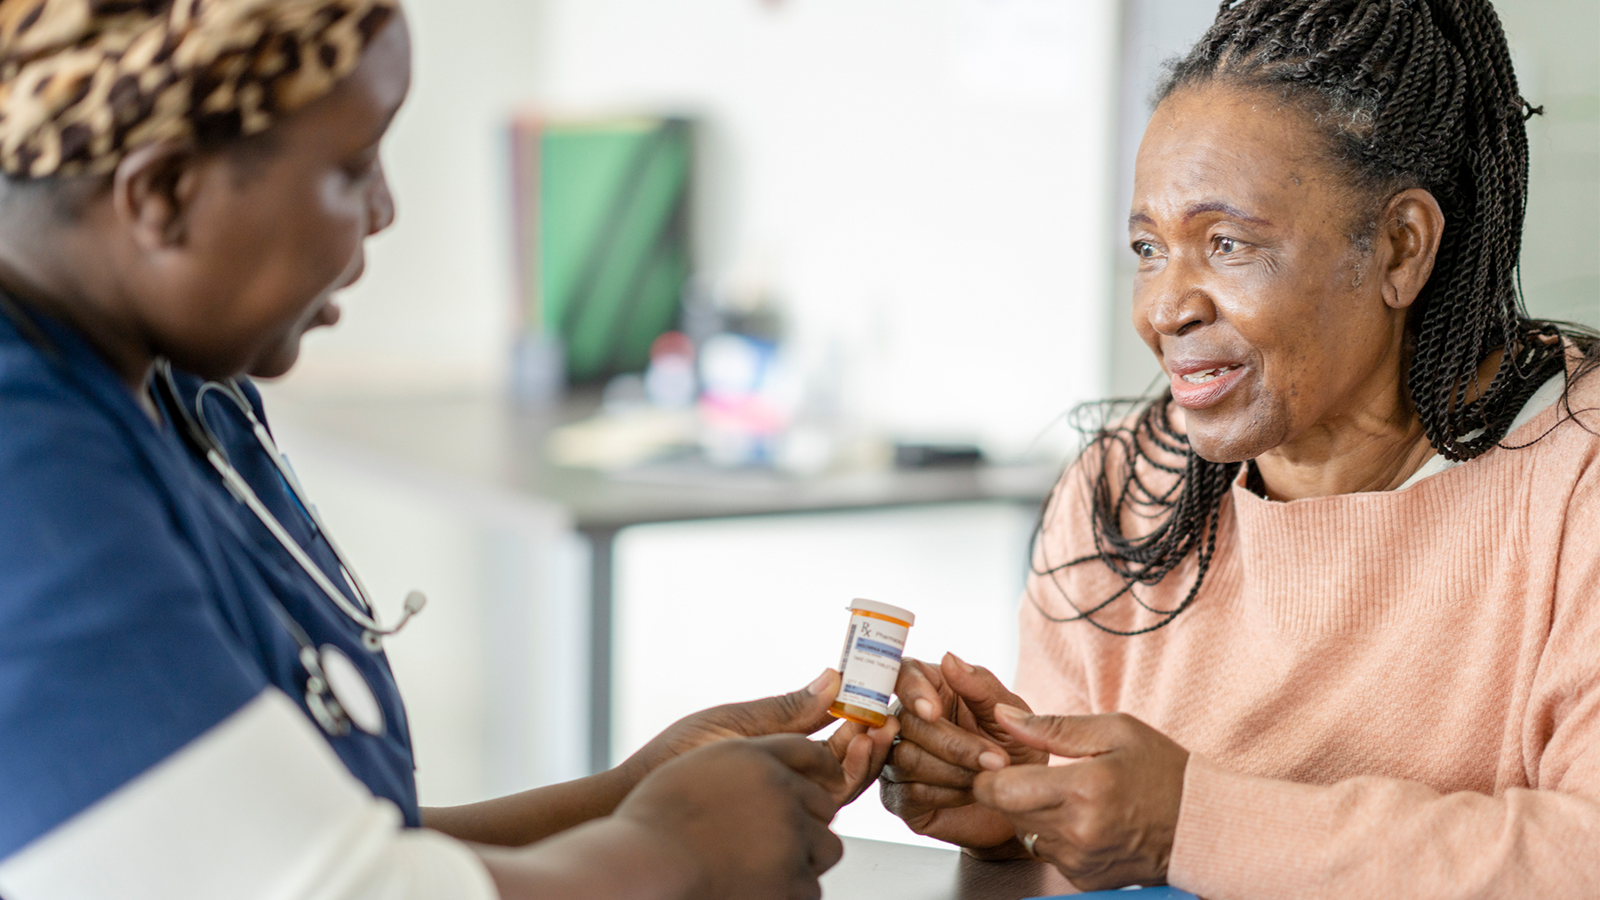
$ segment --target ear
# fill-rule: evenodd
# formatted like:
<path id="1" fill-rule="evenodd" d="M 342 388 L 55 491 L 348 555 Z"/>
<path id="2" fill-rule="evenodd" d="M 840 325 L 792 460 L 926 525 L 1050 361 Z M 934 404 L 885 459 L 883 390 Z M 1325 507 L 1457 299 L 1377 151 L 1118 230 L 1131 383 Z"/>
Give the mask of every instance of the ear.
<path id="1" fill-rule="evenodd" d="M 1389 200 L 1382 215 L 1378 238 L 1382 248 L 1388 251 L 1382 292 L 1385 304 L 1394 309 L 1405 309 L 1412 305 L 1431 276 L 1445 224 L 1441 207 L 1431 192 L 1420 188 L 1413 188 L 1401 192 Z"/>
<path id="2" fill-rule="evenodd" d="M 156 252 L 181 248 L 188 242 L 195 198 L 202 180 L 198 168 L 201 158 L 190 140 L 170 139 L 141 147 L 128 154 L 117 166 L 112 178 L 112 204 L 115 217 L 129 227 L 136 245 L 145 252 Z"/>

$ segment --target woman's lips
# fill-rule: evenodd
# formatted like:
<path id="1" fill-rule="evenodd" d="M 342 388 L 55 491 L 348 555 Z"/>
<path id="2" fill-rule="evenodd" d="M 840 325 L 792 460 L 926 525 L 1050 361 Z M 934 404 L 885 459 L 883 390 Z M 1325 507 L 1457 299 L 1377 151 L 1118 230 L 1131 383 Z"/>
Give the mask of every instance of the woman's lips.
<path id="1" fill-rule="evenodd" d="M 1246 371 L 1242 363 L 1197 361 L 1169 364 L 1169 377 L 1174 400 L 1185 409 L 1203 409 L 1219 403 L 1230 390 L 1241 381 Z"/>

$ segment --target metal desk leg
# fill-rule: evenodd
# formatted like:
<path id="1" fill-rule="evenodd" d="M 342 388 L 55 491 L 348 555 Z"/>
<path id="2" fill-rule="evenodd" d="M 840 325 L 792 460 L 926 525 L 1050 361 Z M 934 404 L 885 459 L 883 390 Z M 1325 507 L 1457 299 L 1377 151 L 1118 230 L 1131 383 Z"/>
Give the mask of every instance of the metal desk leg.
<path id="1" fill-rule="evenodd" d="M 613 528 L 584 529 L 591 548 L 590 603 L 590 671 L 589 764 L 591 772 L 597 773 L 611 768 L 611 752 L 613 700 L 613 612 L 614 546 L 618 530 Z"/>

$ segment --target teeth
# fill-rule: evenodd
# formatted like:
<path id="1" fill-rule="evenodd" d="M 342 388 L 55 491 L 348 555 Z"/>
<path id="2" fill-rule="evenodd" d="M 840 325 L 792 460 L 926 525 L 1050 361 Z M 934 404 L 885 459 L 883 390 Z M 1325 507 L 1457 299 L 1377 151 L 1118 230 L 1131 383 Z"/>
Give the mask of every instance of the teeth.
<path id="1" fill-rule="evenodd" d="M 1193 384 L 1204 384 L 1238 367 L 1236 366 L 1227 366 L 1185 375 L 1181 377 L 1185 382 Z"/>

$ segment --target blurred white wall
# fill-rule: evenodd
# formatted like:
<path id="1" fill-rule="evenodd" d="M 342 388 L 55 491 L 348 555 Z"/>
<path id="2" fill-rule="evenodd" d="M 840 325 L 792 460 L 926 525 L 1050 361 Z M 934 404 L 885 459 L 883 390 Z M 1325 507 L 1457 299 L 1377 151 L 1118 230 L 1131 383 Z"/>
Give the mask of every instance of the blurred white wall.
<path id="1" fill-rule="evenodd" d="M 345 318 L 338 328 L 313 333 L 289 382 L 299 387 L 344 392 L 449 392 L 498 386 L 506 369 L 511 330 L 513 291 L 505 129 L 511 112 L 534 95 L 539 78 L 539 0 L 404 0 L 414 47 L 413 89 L 384 146 L 384 164 L 397 200 L 397 226 L 369 242 L 365 279 L 342 296 Z"/>
<path id="2" fill-rule="evenodd" d="M 1600 327 L 1600 3 L 1595 0 L 1499 0 L 1496 4 L 1511 46 L 1520 89 L 1531 103 L 1544 108 L 1545 114 L 1528 120 L 1530 167 L 1529 196 L 1521 260 L 1521 278 L 1527 307 L 1536 316 L 1577 321 Z"/>
<path id="3" fill-rule="evenodd" d="M 1097 253 L 1107 217 L 1115 27 L 1113 0 L 475 0 L 408 0 L 416 50 L 416 85 L 387 145 L 386 160 L 401 210 L 397 227 L 372 242 L 368 276 L 345 297 L 346 323 L 311 339 L 293 382 L 349 390 L 450 390 L 498 385 L 503 375 L 514 316 L 504 128 L 517 108 L 577 112 L 655 110 L 688 112 L 705 122 L 698 178 L 699 250 L 704 276 L 715 282 L 738 274 L 767 281 L 789 312 L 797 353 L 835 379 L 848 409 L 873 424 L 928 436 L 977 437 L 1003 453 L 1026 447 L 1061 411 L 1104 392 L 1107 275 Z"/>
<path id="4" fill-rule="evenodd" d="M 701 145 L 699 254 L 708 277 L 766 278 L 789 312 L 801 354 L 819 364 L 841 359 L 846 399 L 858 416 L 901 431 L 976 435 L 999 450 L 1021 449 L 1072 403 L 1102 394 L 1107 276 L 1098 254 L 1107 204 L 1115 3 L 1108 0 L 546 0 L 544 102 L 553 110 L 662 109 L 694 113 L 707 124 Z"/>

